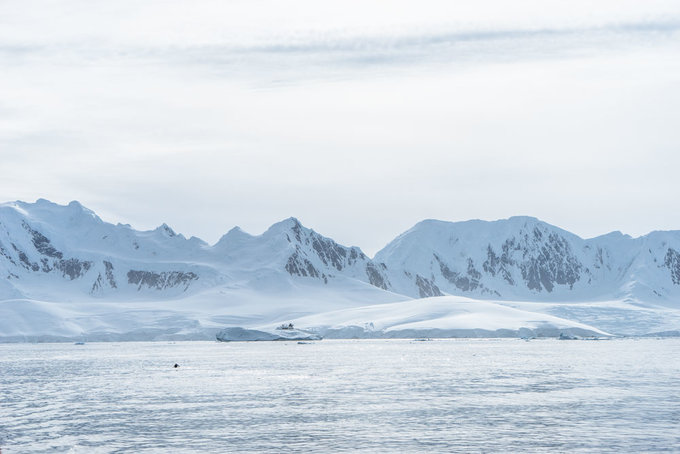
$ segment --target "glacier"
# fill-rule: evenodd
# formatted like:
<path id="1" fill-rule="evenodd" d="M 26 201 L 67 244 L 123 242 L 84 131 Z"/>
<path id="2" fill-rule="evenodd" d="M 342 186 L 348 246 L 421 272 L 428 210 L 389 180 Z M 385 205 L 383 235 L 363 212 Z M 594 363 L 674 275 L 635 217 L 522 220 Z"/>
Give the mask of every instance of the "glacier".
<path id="1" fill-rule="evenodd" d="M 496 221 L 449 222 L 426 219 L 397 237 L 371 259 L 357 247 L 346 247 L 308 228 L 295 218 L 284 219 L 259 235 L 252 235 L 235 226 L 214 245 L 175 232 L 166 223 L 151 231 L 139 231 L 126 224 L 110 224 L 76 201 L 62 206 L 40 198 L 35 204 L 18 201 L 0 204 L 0 341 L 212 339 L 223 329 L 233 327 L 270 332 L 281 323 L 293 321 L 299 328 L 330 337 L 481 337 L 585 335 L 647 335 L 680 331 L 680 231 L 658 232 L 635 238 L 616 232 L 587 240 L 532 217 L 517 217 Z"/>

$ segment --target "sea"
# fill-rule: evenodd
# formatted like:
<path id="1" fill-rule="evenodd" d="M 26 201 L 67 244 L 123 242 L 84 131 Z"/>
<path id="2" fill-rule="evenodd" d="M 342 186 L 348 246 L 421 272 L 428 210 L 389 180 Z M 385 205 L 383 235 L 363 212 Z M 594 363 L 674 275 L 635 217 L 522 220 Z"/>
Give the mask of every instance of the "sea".
<path id="1" fill-rule="evenodd" d="M 0 453 L 328 453 L 351 452 L 409 453 L 601 453 L 680 452 L 680 338 L 607 340 L 495 339 L 326 340 L 311 342 L 160 342 L 17 344 L 0 344 Z"/>

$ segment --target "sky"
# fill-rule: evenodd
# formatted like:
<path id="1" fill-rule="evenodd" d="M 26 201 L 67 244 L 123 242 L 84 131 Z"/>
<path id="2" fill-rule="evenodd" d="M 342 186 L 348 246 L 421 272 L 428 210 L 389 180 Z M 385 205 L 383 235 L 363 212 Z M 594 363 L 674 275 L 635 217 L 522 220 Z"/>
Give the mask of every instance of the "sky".
<path id="1" fill-rule="evenodd" d="M 257 235 L 273 223 L 291 216 L 342 244 L 359 246 L 371 255 L 418 221 L 429 218 L 453 221 L 531 215 L 587 238 L 616 230 L 636 236 L 655 230 L 680 229 L 680 14 L 680 1 L 618 0 L 335 1 L 290 0 L 202 1 L 2 0 L 0 8 L 0 201 L 48 199 L 61 204 L 76 199 L 108 221 L 127 223 L 143 231 L 167 222 L 176 231 L 214 243 L 234 225 Z"/>

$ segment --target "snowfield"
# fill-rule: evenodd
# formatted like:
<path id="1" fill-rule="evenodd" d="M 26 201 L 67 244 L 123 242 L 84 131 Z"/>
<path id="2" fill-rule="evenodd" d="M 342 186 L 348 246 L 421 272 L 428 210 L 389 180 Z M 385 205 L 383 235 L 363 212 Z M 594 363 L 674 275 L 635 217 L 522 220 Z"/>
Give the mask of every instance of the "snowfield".
<path id="1" fill-rule="evenodd" d="M 636 239 L 617 232 L 587 240 L 533 218 L 517 217 L 494 222 L 474 221 L 455 223 L 428 220 L 415 225 L 370 259 L 357 247 L 346 247 L 305 227 L 295 218 L 284 219 L 260 235 L 251 235 L 235 227 L 212 246 L 197 238 L 186 238 L 164 224 L 152 231 L 138 231 L 127 225 L 107 223 L 76 201 L 64 206 L 41 200 L 34 203 L 14 202 L 0 204 L 0 341 L 213 339 L 220 330 L 236 327 L 270 333 L 281 323 L 295 322 L 295 326 L 322 336 L 342 338 L 419 337 L 497 337 L 641 335 L 671 335 L 680 331 L 680 232 L 654 232 Z"/>
<path id="2" fill-rule="evenodd" d="M 411 300 L 402 302 L 352 308 L 312 315 L 294 320 L 295 325 L 305 327 L 326 337 L 343 338 L 349 337 L 372 338 L 451 337 L 558 337 L 560 333 L 583 336 L 609 336 L 610 334 L 588 325 L 549 315 L 514 308 L 495 303 L 454 296 L 424 298 L 415 302 Z"/>

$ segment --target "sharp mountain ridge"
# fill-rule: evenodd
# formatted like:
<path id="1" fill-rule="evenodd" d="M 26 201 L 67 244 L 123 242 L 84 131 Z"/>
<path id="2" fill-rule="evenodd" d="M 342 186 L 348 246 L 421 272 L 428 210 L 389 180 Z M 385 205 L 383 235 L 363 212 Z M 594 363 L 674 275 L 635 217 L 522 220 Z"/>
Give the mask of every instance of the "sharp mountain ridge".
<path id="1" fill-rule="evenodd" d="M 422 221 L 393 240 L 372 259 L 356 247 L 346 247 L 308 228 L 292 217 L 275 224 L 260 235 L 251 235 L 235 227 L 212 246 L 195 237 L 187 238 L 163 224 L 152 231 L 137 231 L 128 225 L 107 223 L 76 201 L 64 206 L 41 199 L 34 203 L 14 202 L 0 204 L 0 300 L 25 298 L 44 301 L 105 299 L 115 301 L 179 298 L 215 288 L 239 288 L 266 293 L 315 286 L 342 293 L 358 287 L 418 298 L 450 294 L 500 300 L 555 301 L 627 298 L 674 305 L 680 298 L 680 231 L 654 232 L 636 239 L 616 232 L 587 240 L 532 217 L 516 217 L 492 222 L 482 221 L 450 222 L 431 220 Z"/>

